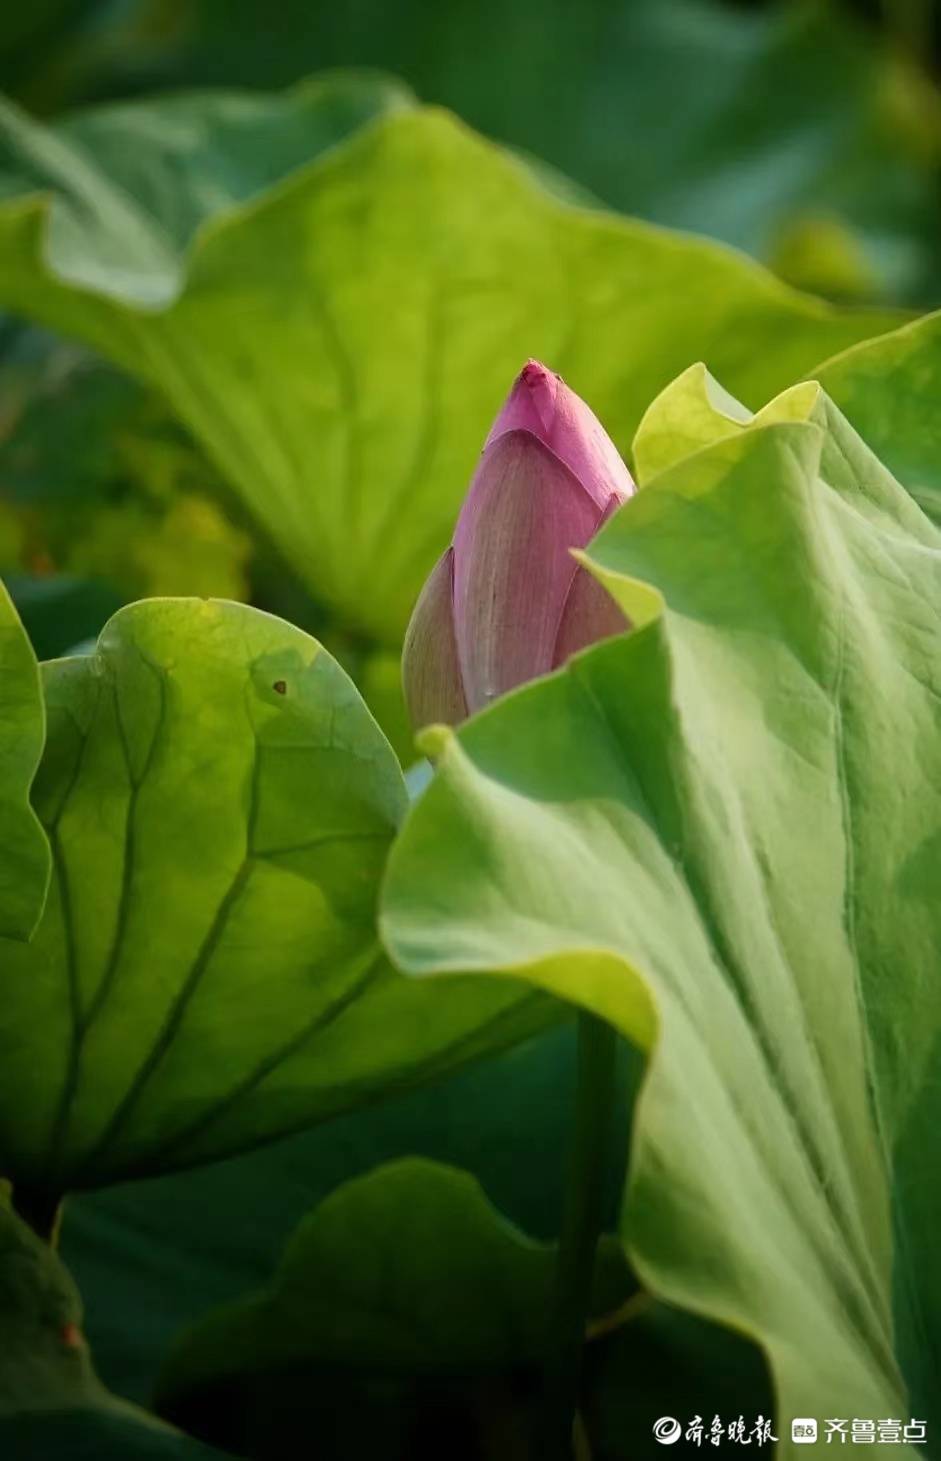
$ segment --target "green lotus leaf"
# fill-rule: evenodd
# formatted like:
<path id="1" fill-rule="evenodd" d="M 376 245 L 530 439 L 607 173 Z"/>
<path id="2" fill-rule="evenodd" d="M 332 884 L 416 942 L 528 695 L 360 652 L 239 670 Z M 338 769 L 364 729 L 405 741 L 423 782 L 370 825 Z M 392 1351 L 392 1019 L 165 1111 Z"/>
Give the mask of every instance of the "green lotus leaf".
<path id="1" fill-rule="evenodd" d="M 323 1457 L 342 1458 L 372 1454 L 377 1445 L 394 1458 L 426 1454 L 429 1436 L 466 1435 L 469 1455 L 515 1455 L 529 1434 L 544 1356 L 546 1324 L 555 1284 L 555 1247 L 532 1240 L 501 1216 L 469 1173 L 428 1161 L 408 1159 L 385 1165 L 336 1189 L 298 1227 L 268 1287 L 214 1313 L 177 1338 L 158 1385 L 158 1409 L 211 1442 L 243 1452 L 262 1434 L 271 1453 L 290 1455 L 315 1431 Z M 592 1315 L 605 1325 L 637 1288 L 617 1238 L 603 1239 L 593 1277 Z"/>
<path id="2" fill-rule="evenodd" d="M 699 362 L 691 366 L 661 392 L 644 414 L 635 434 L 631 452 L 636 482 L 640 485 L 693 452 L 725 437 L 735 435 L 738 428 L 752 422 L 753 416 L 712 377 L 704 364 Z"/>
<path id="3" fill-rule="evenodd" d="M 545 1346 L 546 1318 L 551 1306 L 556 1263 L 556 1245 L 532 1240 L 501 1216 L 469 1173 L 424 1159 L 409 1158 L 382 1166 L 338 1188 L 302 1222 L 290 1242 L 270 1287 L 218 1311 L 184 1335 L 167 1363 L 162 1387 L 165 1394 L 218 1377 L 308 1362 L 408 1373 L 485 1370 L 541 1361 Z M 592 1315 L 612 1314 L 635 1288 L 619 1244 L 602 1244 L 592 1300 Z"/>
<path id="4" fill-rule="evenodd" d="M 29 802 L 29 791 L 41 756 L 45 731 L 45 719 L 39 672 L 34 652 L 6 589 L 0 583 L 0 827 L 0 938 L 26 940 L 32 935 L 40 917 L 50 873 L 50 854 L 45 834 Z"/>
<path id="5" fill-rule="evenodd" d="M 237 1301 L 269 1280 L 290 1237 L 302 1218 L 341 1184 L 380 1165 L 415 1155 L 471 1170 L 499 1211 L 533 1237 L 549 1241 L 559 1232 L 574 1095 L 574 1031 L 568 1022 L 509 1049 L 474 1062 L 444 1077 L 252 1151 L 210 1165 L 69 1197 L 63 1212 L 60 1248 L 86 1299 L 88 1333 L 102 1377 L 112 1390 L 142 1403 L 152 1396 L 157 1373 L 171 1339 L 219 1306 Z M 642 1060 L 625 1042 L 619 1053 L 619 1132 L 628 1129 L 631 1093 L 642 1070 Z M 603 1211 L 606 1232 L 614 1228 L 620 1197 L 620 1172 L 613 1165 L 607 1174 Z M 136 1321 L 142 1311 L 151 1316 L 144 1327 Z"/>
<path id="6" fill-rule="evenodd" d="M 941 313 L 926 316 L 887 335 L 884 341 L 873 341 L 842 353 L 815 369 L 814 373 L 869 445 L 903 483 L 935 523 L 941 527 L 941 427 L 937 407 L 941 383 Z"/>
<path id="7" fill-rule="evenodd" d="M 407 89 L 384 77 L 340 73 L 333 77 L 313 79 L 272 98 L 223 90 L 101 107 L 62 120 L 53 130 L 37 125 L 7 101 L 0 112 L 4 195 L 7 200 L 38 185 L 57 193 L 41 255 L 53 278 L 108 297 L 156 309 L 171 303 L 184 286 L 189 252 L 201 230 L 273 187 L 287 174 L 308 164 L 372 119 L 412 104 Z"/>
<path id="8" fill-rule="evenodd" d="M 641 485 L 694 452 L 721 440 L 735 437 L 747 426 L 808 419 L 816 409 L 825 415 L 825 406 L 818 401 L 819 389 L 813 381 L 787 389 L 756 413 L 750 412 L 715 380 L 701 362 L 689 368 L 660 394 L 644 414 L 634 439 L 632 450 L 637 482 Z"/>
<path id="9" fill-rule="evenodd" d="M 374 919 L 377 882 L 407 797 L 396 758 L 345 674 L 316 641 L 277 619 L 240 605 L 198 600 L 152 600 L 121 610 L 104 629 L 96 654 L 44 666 L 49 739 L 33 796 L 53 849 L 55 871 L 44 917 L 31 946 L 0 945 L 4 993 L 0 1027 L 0 1168 L 29 1191 L 52 1193 L 211 1158 L 301 1126 L 443 1069 L 533 1027 L 535 1007 L 527 987 L 495 999 L 485 983 L 470 981 L 448 1001 L 403 979 L 389 967 L 378 945 Z"/>
<path id="10" fill-rule="evenodd" d="M 755 406 L 827 355 L 899 324 L 899 315 L 834 309 L 784 288 L 763 270 L 723 247 L 564 203 L 521 163 L 442 113 L 398 104 L 321 157 L 315 115 L 337 80 L 283 96 L 232 100 L 240 125 L 229 125 L 226 100 L 206 96 L 96 111 L 46 130 L 8 106 L 0 118 L 7 159 L 0 181 L 0 304 L 85 340 L 160 390 L 309 590 L 352 627 L 396 646 L 424 578 L 447 539 L 488 426 L 522 361 L 535 354 L 566 375 L 626 449 L 646 402 L 697 357 Z M 247 202 L 239 157 L 248 148 L 258 157 Z M 239 183 L 213 192 L 207 179 L 232 168 Z"/>
<path id="11" fill-rule="evenodd" d="M 941 536 L 820 391 L 799 387 L 788 419 L 728 431 L 729 411 L 718 412 L 719 438 L 652 478 L 592 545 L 592 563 L 638 626 L 502 701 L 458 732 L 437 734 L 438 775 L 411 812 L 389 865 L 382 926 L 394 958 L 414 975 L 463 970 L 525 978 L 605 1017 L 650 1054 L 638 1107 L 622 1230 L 643 1283 L 658 1297 L 751 1336 L 766 1351 L 782 1425 L 792 1416 L 921 1417 L 936 1426 L 941 1299 L 937 1244 L 941 1191 L 929 1152 L 941 1119 L 941 906 L 936 895 L 940 848 Z"/>

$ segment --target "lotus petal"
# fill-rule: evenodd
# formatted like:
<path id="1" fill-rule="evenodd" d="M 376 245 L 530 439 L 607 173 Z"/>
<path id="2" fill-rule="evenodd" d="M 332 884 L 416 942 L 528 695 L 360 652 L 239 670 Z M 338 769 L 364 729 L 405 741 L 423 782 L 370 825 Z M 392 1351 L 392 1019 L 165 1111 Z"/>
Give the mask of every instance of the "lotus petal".
<path id="1" fill-rule="evenodd" d="M 593 500 L 555 454 L 528 430 L 511 430 L 486 448 L 459 518 L 454 543 L 454 622 L 459 662 L 468 709 L 477 710 L 508 689 L 550 670 L 562 611 L 576 567 L 569 550 L 587 544 L 597 528 L 600 514 Z"/>
<path id="2" fill-rule="evenodd" d="M 488 446 L 510 430 L 523 429 L 531 431 L 567 465 L 602 511 L 613 497 L 622 502 L 636 490 L 633 480 L 614 444 L 586 403 L 556 374 L 535 360 L 529 360 L 519 374 L 507 400 L 496 420 L 487 441 Z"/>
<path id="3" fill-rule="evenodd" d="M 454 725 L 463 720 L 468 712 L 461 681 L 452 615 L 453 549 L 449 548 L 439 559 L 420 594 L 407 630 L 403 650 L 402 668 L 405 699 L 411 721 L 415 727 L 438 722 Z"/>

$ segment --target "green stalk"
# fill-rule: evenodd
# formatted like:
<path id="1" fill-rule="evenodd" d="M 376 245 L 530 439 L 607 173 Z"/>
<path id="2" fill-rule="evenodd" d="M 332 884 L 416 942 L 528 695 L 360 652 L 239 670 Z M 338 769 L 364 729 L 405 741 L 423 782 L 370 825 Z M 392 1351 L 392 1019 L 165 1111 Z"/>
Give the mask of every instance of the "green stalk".
<path id="1" fill-rule="evenodd" d="M 592 1013 L 580 1012 L 578 1019 L 577 1083 L 572 1150 L 557 1261 L 555 1299 L 550 1323 L 542 1405 L 536 1427 L 533 1461 L 572 1461 L 574 1424 L 579 1401 L 583 1352 L 590 1307 L 595 1255 L 600 1231 L 602 1199 L 614 1100 L 617 1035 L 613 1027 Z"/>

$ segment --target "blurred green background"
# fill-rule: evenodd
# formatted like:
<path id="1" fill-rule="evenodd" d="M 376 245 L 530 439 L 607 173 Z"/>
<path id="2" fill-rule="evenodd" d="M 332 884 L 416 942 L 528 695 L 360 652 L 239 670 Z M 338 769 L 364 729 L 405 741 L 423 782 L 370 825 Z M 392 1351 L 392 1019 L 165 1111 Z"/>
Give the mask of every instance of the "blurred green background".
<path id="1" fill-rule="evenodd" d="M 552 187 L 585 203 L 725 241 L 763 261 L 787 282 L 835 301 L 927 309 L 941 303 L 941 118 L 938 10 L 923 0 L 739 3 L 728 0 L 512 0 L 347 0 L 334 6 L 294 0 L 36 0 L 29 6 L 7 5 L 0 19 L 0 89 L 35 118 L 53 120 L 78 107 L 147 94 L 210 87 L 271 90 L 329 68 L 371 68 L 399 77 L 423 100 L 451 109 L 474 128 L 522 153 Z M 320 633 L 356 675 L 404 755 L 409 743 L 398 705 L 396 662 L 330 619 L 236 508 L 204 453 L 154 394 L 84 348 L 7 317 L 0 322 L 0 562 L 40 656 L 51 657 L 87 640 L 121 602 L 148 594 L 198 593 L 248 599 Z"/>
<path id="2" fill-rule="evenodd" d="M 762 4 L 715 0 L 451 0 L 443 6 L 420 0 L 352 0 L 330 5 L 284 0 L 274 7 L 257 0 L 41 0 L 30 7 L 7 7 L 0 37 L 0 87 L 32 112 L 45 116 L 76 105 L 159 90 L 210 86 L 278 88 L 326 67 L 376 67 L 404 79 L 423 101 L 449 107 L 476 129 L 555 166 L 602 202 L 637 217 L 718 237 L 769 261 L 790 279 L 828 293 L 900 298 L 920 306 L 938 299 L 938 166 L 941 125 L 934 76 L 937 60 L 937 8 L 924 0 L 778 0 Z"/>

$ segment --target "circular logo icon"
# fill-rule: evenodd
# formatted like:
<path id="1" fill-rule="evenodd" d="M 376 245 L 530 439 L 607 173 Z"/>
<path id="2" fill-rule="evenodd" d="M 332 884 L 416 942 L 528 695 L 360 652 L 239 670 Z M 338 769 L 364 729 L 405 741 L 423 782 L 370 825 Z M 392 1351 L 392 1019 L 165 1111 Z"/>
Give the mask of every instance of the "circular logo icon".
<path id="1" fill-rule="evenodd" d="M 680 1422 L 674 1418 L 666 1416 L 659 1419 L 654 1423 L 653 1432 L 655 1438 L 660 1444 L 670 1445 L 676 1442 L 680 1437 L 682 1429 Z"/>

